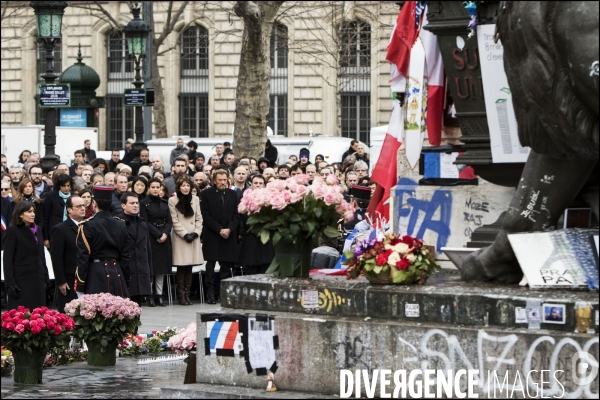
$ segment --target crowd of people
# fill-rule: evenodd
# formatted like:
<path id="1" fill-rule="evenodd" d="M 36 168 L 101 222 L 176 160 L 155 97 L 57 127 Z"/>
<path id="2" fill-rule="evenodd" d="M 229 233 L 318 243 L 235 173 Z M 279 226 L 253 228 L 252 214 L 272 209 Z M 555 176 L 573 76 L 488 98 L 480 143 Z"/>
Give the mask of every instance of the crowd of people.
<path id="1" fill-rule="evenodd" d="M 215 145 L 215 153 L 206 158 L 193 139 L 186 144 L 180 137 L 171 153 L 168 167 L 160 155 L 152 156 L 147 148 L 140 152 L 140 163 L 134 163 L 133 140 L 127 139 L 123 160 L 119 150 L 112 150 L 110 160 L 99 159 L 87 139 L 82 149 L 75 151 L 73 165 L 59 164 L 51 171 L 44 173 L 39 154 L 23 150 L 15 163 L 9 165 L 6 156 L 2 154 L 2 248 L 4 252 L 4 292 L 8 294 L 8 309 L 21 305 L 32 308 L 46 305 L 45 286 L 49 282 L 44 247 L 50 252 L 60 308 L 80 294 L 110 292 L 150 306 L 164 306 L 163 293 L 165 277 L 175 268 L 177 300 L 180 305 L 191 305 L 192 267 L 206 262 L 207 301 L 212 304 L 219 301 L 218 283 L 241 269 L 247 274 L 265 273 L 274 256 L 271 244 L 262 244 L 259 237 L 248 230 L 245 223 L 247 216 L 238 213 L 237 206 L 245 190 L 265 187 L 267 183 L 299 174 L 309 175 L 311 183 L 315 176 L 337 175 L 349 198 L 354 186 L 376 188 L 368 176 L 369 159 L 362 144 L 354 139 L 342 159 L 331 163 L 321 153 L 311 158 L 310 150 L 305 148 L 279 165 L 277 148 L 267 141 L 264 157 L 256 158 L 235 154 L 229 142 Z M 355 201 L 357 221 L 361 221 L 364 205 Z M 220 267 L 219 275 L 214 273 L 217 262 Z"/>

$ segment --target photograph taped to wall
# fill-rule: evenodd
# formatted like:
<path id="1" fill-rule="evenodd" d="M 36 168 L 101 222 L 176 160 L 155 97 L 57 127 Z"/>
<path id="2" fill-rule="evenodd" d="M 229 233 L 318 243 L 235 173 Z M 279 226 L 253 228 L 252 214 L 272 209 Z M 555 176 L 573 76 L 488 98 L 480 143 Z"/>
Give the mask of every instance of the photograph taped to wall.
<path id="1" fill-rule="evenodd" d="M 563 304 L 554 304 L 544 303 L 542 307 L 543 308 L 542 321 L 543 323 L 558 324 L 566 324 L 566 306 Z"/>
<path id="2" fill-rule="evenodd" d="M 272 367 L 276 360 L 273 336 L 274 336 L 274 320 L 270 319 L 266 321 L 257 321 L 256 318 L 249 318 L 248 321 L 249 326 L 248 335 L 248 352 L 250 365 L 255 370 L 260 368 L 264 368 L 268 369 Z"/>

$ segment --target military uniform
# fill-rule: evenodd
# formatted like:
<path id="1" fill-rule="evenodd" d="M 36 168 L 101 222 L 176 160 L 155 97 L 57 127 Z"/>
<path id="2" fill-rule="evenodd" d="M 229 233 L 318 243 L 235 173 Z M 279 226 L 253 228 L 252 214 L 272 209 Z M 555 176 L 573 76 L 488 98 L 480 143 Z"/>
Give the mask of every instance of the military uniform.
<path id="1" fill-rule="evenodd" d="M 94 217 L 80 223 L 77 238 L 77 266 L 75 278 L 75 290 L 86 294 L 109 293 L 123 297 L 129 297 L 127 282 L 130 276 L 129 263 L 130 259 L 129 248 L 129 237 L 125 223 L 122 219 L 111 216 L 110 211 L 100 211 Z"/>

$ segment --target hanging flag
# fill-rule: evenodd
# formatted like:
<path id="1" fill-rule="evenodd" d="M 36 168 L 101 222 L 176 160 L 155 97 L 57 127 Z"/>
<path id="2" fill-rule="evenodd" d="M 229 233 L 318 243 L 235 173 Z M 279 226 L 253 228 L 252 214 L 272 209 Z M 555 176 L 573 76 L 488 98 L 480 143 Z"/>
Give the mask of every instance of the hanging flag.
<path id="1" fill-rule="evenodd" d="M 379 158 L 370 179 L 377 183 L 377 187 L 372 197 L 368 210 L 369 214 L 374 221 L 382 217 L 389 221 L 390 218 L 389 205 L 385 203 L 389 200 L 391 189 L 397 182 L 397 159 L 398 149 L 400 148 L 403 129 L 402 112 L 402 107 L 399 100 L 394 100 L 392 114 Z"/>
<path id="2" fill-rule="evenodd" d="M 404 120 L 404 136 L 402 141 L 406 152 L 406 157 L 411 168 L 415 169 L 418 165 L 421 154 L 422 146 L 426 129 L 425 116 L 427 108 L 427 82 L 425 68 L 425 53 L 421 41 L 418 37 L 411 51 L 408 82 L 407 84 L 405 101 L 407 110 Z"/>
<path id="3" fill-rule="evenodd" d="M 392 69 L 392 82 L 404 79 L 408 76 L 408 71 L 411 49 L 418 35 L 418 30 L 416 24 L 416 1 L 407 1 L 403 5 L 393 29 L 387 51 L 386 60 L 391 62 L 396 67 Z M 395 90 L 403 92 L 405 90 Z"/>
<path id="4" fill-rule="evenodd" d="M 219 355 L 230 354 L 239 354 L 240 350 L 243 349 L 241 339 L 241 335 L 239 331 L 239 322 L 231 322 L 209 321 L 207 323 L 207 333 L 209 340 L 209 346 L 210 352 L 215 352 Z"/>
<path id="5" fill-rule="evenodd" d="M 445 82 L 444 66 L 436 35 L 426 29 L 421 29 L 420 34 L 420 38 L 424 48 L 425 54 L 427 78 L 428 83 L 427 102 L 427 115 L 426 124 L 429 143 L 434 146 L 440 146 L 442 133 L 443 119 L 443 109 L 445 92 L 444 88 Z M 428 22 L 426 17 L 427 9 L 422 14 L 423 22 L 423 26 L 426 26 Z"/>

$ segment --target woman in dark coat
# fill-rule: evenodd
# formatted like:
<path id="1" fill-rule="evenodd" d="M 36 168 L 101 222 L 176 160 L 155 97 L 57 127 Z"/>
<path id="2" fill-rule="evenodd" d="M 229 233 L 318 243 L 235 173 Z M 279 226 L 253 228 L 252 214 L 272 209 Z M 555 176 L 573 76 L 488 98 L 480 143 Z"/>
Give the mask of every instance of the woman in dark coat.
<path id="1" fill-rule="evenodd" d="M 264 157 L 268 159 L 269 162 L 269 166 L 272 167 L 276 165 L 278 158 L 278 151 L 276 147 L 272 145 L 270 139 L 268 139 L 265 145 L 265 153 Z"/>
<path id="2" fill-rule="evenodd" d="M 35 223 L 35 206 L 27 201 L 22 201 L 14 205 L 11 224 L 6 231 L 3 263 L 5 282 L 8 294 L 8 309 L 16 309 L 19 305 L 31 309 L 46 306 L 46 284 L 49 280 L 46 266 L 42 232 Z"/>
<path id="3" fill-rule="evenodd" d="M 152 178 L 149 182 L 149 187 L 148 196 L 140 202 L 140 216 L 147 222 L 151 237 L 151 249 L 155 288 L 155 295 L 159 306 L 166 306 L 162 299 L 163 291 L 163 283 L 165 274 L 172 274 L 172 246 L 170 237 L 172 226 L 172 220 L 169 208 L 168 201 L 160 196 L 162 181 L 156 178 Z M 149 305 L 153 306 L 154 302 L 153 298 L 149 298 Z"/>
<path id="4" fill-rule="evenodd" d="M 43 206 L 44 221 L 43 228 L 43 232 L 44 244 L 49 248 L 52 229 L 53 227 L 67 219 L 66 210 L 66 201 L 71 195 L 72 178 L 66 174 L 59 174 L 54 177 L 54 190 L 45 196 Z"/>
<path id="5" fill-rule="evenodd" d="M 21 201 L 27 201 L 35 206 L 35 223 L 43 233 L 43 225 L 44 221 L 43 214 L 43 209 L 42 200 L 38 196 L 34 188 L 33 182 L 28 178 L 22 179 L 17 188 L 15 196 L 12 203 L 14 209 L 15 204 Z"/>

